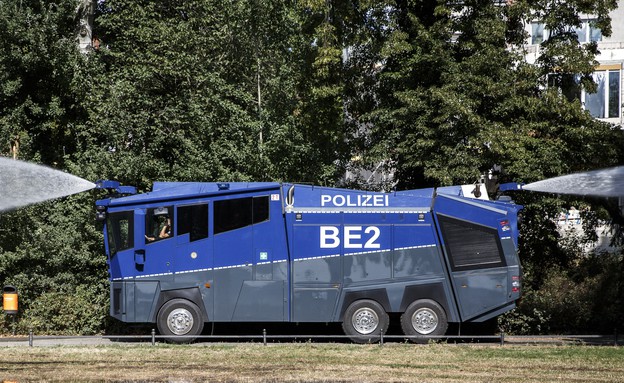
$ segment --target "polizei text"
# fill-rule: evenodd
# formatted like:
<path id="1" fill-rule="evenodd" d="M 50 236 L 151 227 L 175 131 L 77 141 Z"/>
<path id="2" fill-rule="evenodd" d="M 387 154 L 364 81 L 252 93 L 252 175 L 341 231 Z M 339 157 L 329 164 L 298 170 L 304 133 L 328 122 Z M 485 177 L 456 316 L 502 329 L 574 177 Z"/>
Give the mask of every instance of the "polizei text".
<path id="1" fill-rule="evenodd" d="M 339 194 L 333 195 L 322 194 L 321 197 L 321 206 L 323 207 L 327 206 L 340 207 L 385 207 L 389 206 L 389 200 L 388 195 L 384 195 L 380 194 L 376 195 L 343 195 Z"/>

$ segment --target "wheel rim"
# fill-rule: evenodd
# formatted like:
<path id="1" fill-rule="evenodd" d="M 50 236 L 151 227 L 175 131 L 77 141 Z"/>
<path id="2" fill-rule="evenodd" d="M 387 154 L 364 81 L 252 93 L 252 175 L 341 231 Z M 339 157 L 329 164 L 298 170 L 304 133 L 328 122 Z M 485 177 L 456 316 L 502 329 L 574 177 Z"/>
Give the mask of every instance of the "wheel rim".
<path id="1" fill-rule="evenodd" d="M 188 333 L 192 328 L 194 323 L 193 315 L 187 310 L 182 308 L 177 308 L 170 313 L 167 318 L 167 324 L 168 328 L 173 334 L 178 335 L 184 335 Z"/>
<path id="2" fill-rule="evenodd" d="M 363 334 L 369 334 L 375 331 L 379 325 L 379 317 L 377 313 L 373 310 L 365 307 L 366 308 L 361 308 L 356 311 L 355 312 L 352 317 L 352 324 L 354 328 L 358 333 Z"/>
<path id="3" fill-rule="evenodd" d="M 439 322 L 437 314 L 432 310 L 428 308 L 421 308 L 413 313 L 411 322 L 413 327 L 418 333 L 426 335 L 431 333 L 435 331 L 438 326 L 438 322 Z"/>

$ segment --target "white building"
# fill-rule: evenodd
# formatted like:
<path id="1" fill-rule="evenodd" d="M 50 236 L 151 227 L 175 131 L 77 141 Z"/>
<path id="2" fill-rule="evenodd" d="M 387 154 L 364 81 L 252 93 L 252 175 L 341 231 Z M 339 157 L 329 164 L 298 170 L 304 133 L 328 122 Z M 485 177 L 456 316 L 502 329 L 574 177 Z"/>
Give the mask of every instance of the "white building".
<path id="1" fill-rule="evenodd" d="M 580 43 L 597 42 L 600 53 L 596 59 L 600 64 L 594 72 L 594 80 L 598 86 L 598 93 L 591 94 L 581 90 L 580 96 L 582 105 L 595 117 L 604 121 L 624 126 L 622 105 L 623 101 L 622 84 L 624 80 L 622 76 L 624 59 L 624 0 L 619 0 L 617 9 L 610 14 L 612 21 L 612 33 L 610 37 L 603 36 L 600 30 L 592 25 L 594 18 L 590 15 L 582 15 L 583 23 L 582 27 L 576 30 Z M 529 35 L 525 45 L 527 63 L 535 63 L 540 53 L 540 43 L 548 39 L 550 33 L 538 19 L 524 27 Z"/>
<path id="2" fill-rule="evenodd" d="M 576 237 L 583 240 L 585 234 L 583 226 L 583 222 L 579 211 L 573 207 L 566 212 L 562 212 L 556 221 L 557 225 L 557 229 L 560 235 L 565 238 Z M 608 252 L 612 253 L 618 251 L 617 246 L 612 246 L 611 243 L 613 236 L 613 229 L 610 225 L 602 223 L 596 227 L 596 232 L 597 238 L 595 242 L 582 242 L 583 251 L 586 253 L 595 252 L 599 253 Z"/>

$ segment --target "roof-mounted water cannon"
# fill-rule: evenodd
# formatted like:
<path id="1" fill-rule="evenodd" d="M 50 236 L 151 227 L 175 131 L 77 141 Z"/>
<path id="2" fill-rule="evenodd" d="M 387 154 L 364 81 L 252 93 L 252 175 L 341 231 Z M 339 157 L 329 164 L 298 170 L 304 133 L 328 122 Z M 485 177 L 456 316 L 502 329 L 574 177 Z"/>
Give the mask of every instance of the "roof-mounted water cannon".
<path id="1" fill-rule="evenodd" d="M 103 189 L 108 191 L 113 197 L 117 197 L 129 195 L 133 195 L 137 193 L 136 187 L 132 186 L 121 186 L 118 181 L 106 180 L 97 180 L 96 183 L 96 189 Z"/>
<path id="2" fill-rule="evenodd" d="M 504 194 L 505 192 L 518 190 L 522 190 L 523 183 L 512 182 L 499 184 L 499 177 L 503 172 L 503 166 L 495 164 L 488 172 L 483 175 L 481 182 L 485 184 L 488 194 L 495 200 L 504 202 L 513 203 L 512 197 Z"/>
<path id="3" fill-rule="evenodd" d="M 516 190 L 523 190 L 524 183 L 511 182 L 509 183 L 499 184 L 499 189 L 498 187 L 499 192 L 513 191 Z"/>
<path id="4" fill-rule="evenodd" d="M 499 184 L 499 176 L 502 172 L 502 167 L 498 165 L 494 165 L 487 173 L 482 174 L 478 180 L 471 184 L 442 187 L 436 189 L 437 193 L 449 194 L 469 198 L 483 200 L 498 201 L 513 204 L 512 197 L 503 194 L 507 191 L 522 190 L 524 184 L 515 182 Z"/>

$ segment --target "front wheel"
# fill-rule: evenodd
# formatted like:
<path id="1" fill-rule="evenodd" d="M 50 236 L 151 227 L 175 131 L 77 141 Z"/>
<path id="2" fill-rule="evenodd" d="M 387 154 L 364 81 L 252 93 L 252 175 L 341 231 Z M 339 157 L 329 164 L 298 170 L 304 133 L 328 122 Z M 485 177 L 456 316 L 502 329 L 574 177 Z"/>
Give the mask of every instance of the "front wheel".
<path id="1" fill-rule="evenodd" d="M 201 313 L 199 307 L 192 302 L 185 299 L 174 299 L 165 303 L 159 311 L 157 319 L 157 326 L 161 335 L 172 336 L 165 338 L 169 341 L 175 343 L 189 343 L 196 339 L 193 337 L 200 335 L 204 325 Z"/>
<path id="2" fill-rule="evenodd" d="M 360 300 L 351 304 L 346 310 L 343 317 L 343 321 L 342 325 L 344 333 L 355 343 L 369 343 L 379 341 L 381 332 L 386 333 L 389 323 L 389 317 L 382 306 L 375 301 L 369 300 Z"/>
<path id="3" fill-rule="evenodd" d="M 443 308 L 435 301 L 426 299 L 416 301 L 409 305 L 401 317 L 401 326 L 404 334 L 408 336 L 440 336 L 445 334 L 448 327 L 448 323 L 446 314 Z M 410 341 L 417 343 L 422 343 L 427 340 L 423 338 L 410 338 Z"/>

